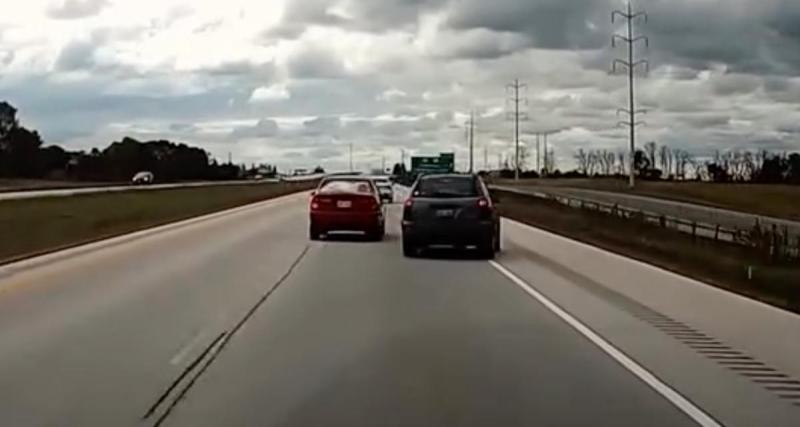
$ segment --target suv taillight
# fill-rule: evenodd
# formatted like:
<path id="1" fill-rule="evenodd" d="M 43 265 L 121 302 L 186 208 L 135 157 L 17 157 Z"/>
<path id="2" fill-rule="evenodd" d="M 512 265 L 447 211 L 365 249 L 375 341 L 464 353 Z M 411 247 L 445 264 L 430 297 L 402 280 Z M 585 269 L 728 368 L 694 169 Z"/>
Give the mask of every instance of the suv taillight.
<path id="1" fill-rule="evenodd" d="M 310 205 L 310 209 L 313 210 L 318 210 L 320 206 L 316 196 L 315 196 L 311 198 Z"/>
<path id="2" fill-rule="evenodd" d="M 404 203 L 403 216 L 403 220 L 408 221 L 410 221 L 412 218 L 413 207 L 414 203 L 413 199 L 409 197 Z"/>
<path id="3" fill-rule="evenodd" d="M 492 215 L 494 209 L 490 200 L 487 198 L 481 197 L 483 198 L 478 199 L 477 203 L 478 209 L 479 207 L 480 215 L 479 213 L 481 219 L 491 219 Z"/>

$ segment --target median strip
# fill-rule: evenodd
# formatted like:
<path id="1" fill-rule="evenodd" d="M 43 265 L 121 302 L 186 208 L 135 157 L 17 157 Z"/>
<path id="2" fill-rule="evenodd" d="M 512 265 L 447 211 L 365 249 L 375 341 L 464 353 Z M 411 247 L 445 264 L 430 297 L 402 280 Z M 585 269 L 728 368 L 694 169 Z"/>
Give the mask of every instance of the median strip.
<path id="1" fill-rule="evenodd" d="M 102 193 L 53 198 L 41 198 L 0 201 L 0 264 L 7 263 L 144 229 L 253 203 L 313 188 L 314 182 L 298 183 L 272 183 L 257 185 L 236 185 L 155 190 L 142 192 Z"/>

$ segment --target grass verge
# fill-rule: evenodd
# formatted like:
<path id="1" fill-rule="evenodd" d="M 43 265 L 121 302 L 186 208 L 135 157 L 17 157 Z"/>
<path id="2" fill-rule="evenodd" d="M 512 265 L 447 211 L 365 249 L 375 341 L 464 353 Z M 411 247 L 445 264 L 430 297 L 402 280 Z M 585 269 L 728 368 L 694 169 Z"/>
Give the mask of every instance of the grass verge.
<path id="1" fill-rule="evenodd" d="M 304 190 L 310 189 L 312 184 L 282 184 L 273 184 L 189 188 L 90 194 L 73 196 L 0 201 L 0 264 L 122 234 L 256 202 Z"/>
<path id="2" fill-rule="evenodd" d="M 776 264 L 764 259 L 763 255 L 746 247 L 700 238 L 694 239 L 689 235 L 650 224 L 611 216 L 606 214 L 567 207 L 556 202 L 501 192 L 502 202 L 498 206 L 503 216 L 649 263 L 739 294 L 744 295 L 793 312 L 800 313 L 800 264 L 794 263 Z M 748 266 L 752 266 L 753 276 L 748 279 Z"/>
<path id="3" fill-rule="evenodd" d="M 519 181 L 518 185 L 534 185 L 578 188 L 634 194 L 728 209 L 800 221 L 800 209 L 797 202 L 800 198 L 800 186 L 777 184 L 721 183 L 696 182 L 692 181 L 680 182 L 638 181 L 635 190 L 628 189 L 626 181 L 612 178 L 596 178 L 592 179 L 539 179 Z M 503 184 L 517 185 L 514 181 L 503 181 Z"/>

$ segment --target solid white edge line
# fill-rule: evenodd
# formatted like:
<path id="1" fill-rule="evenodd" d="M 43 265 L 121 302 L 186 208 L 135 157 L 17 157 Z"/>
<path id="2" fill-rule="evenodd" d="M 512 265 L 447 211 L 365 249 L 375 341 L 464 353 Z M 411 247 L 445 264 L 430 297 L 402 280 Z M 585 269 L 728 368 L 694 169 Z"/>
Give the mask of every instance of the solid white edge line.
<path id="1" fill-rule="evenodd" d="M 698 286 L 713 292 L 738 299 L 782 315 L 794 317 L 796 314 L 766 303 L 702 281 L 697 279 L 692 278 L 650 263 L 633 258 L 569 237 L 562 235 L 505 217 L 501 218 L 514 226 L 518 226 L 524 229 L 547 235 L 549 237 L 563 241 L 580 247 L 601 255 L 610 257 L 620 261 L 628 262 L 645 269 L 672 277 L 690 284 L 694 286 Z"/>
<path id="2" fill-rule="evenodd" d="M 699 425 L 703 427 L 722 427 L 722 425 L 686 398 L 659 379 L 649 371 L 618 349 L 592 330 L 513 273 L 502 265 L 495 261 L 488 261 L 494 268 L 519 287 L 606 353 L 613 359 L 688 416 Z"/>

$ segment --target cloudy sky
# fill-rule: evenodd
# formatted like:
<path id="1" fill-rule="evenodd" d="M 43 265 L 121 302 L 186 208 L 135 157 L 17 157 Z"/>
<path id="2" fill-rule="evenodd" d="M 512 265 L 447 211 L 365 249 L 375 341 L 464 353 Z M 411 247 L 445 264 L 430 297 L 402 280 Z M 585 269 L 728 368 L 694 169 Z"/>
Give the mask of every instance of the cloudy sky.
<path id="1" fill-rule="evenodd" d="M 466 159 L 464 122 L 470 109 L 477 111 L 478 165 L 483 166 L 485 146 L 492 164 L 511 151 L 512 126 L 506 119 L 506 84 L 516 78 L 527 83 L 527 121 L 522 124 L 524 141 L 533 148 L 535 131 L 559 130 L 552 138 L 560 167 L 572 166 L 572 154 L 579 147 L 621 150 L 626 146 L 626 131 L 616 127 L 616 107 L 625 107 L 626 78 L 610 73 L 612 59 L 623 51 L 610 48 L 610 36 L 623 27 L 610 21 L 611 10 L 624 5 L 620 0 L 29 0 L 14 3 L 13 13 L 0 14 L 0 96 L 18 107 L 24 125 L 38 129 L 47 141 L 76 149 L 104 146 L 127 135 L 143 139 L 168 138 L 202 146 L 221 159 L 231 153 L 237 162 L 272 162 L 284 168 L 323 165 L 330 169 L 346 169 L 351 142 L 356 164 L 360 169 L 398 161 L 401 152 L 425 154 L 454 150 L 462 163 Z M 687 149 L 701 157 L 716 149 L 753 148 L 800 150 L 800 0 L 639 0 L 634 8 L 647 10 L 650 20 L 636 29 L 651 38 L 650 49 L 640 51 L 651 62 L 650 74 L 637 84 L 640 106 L 649 110 L 640 138 Z"/>

